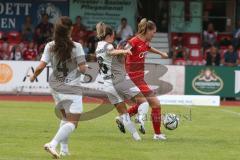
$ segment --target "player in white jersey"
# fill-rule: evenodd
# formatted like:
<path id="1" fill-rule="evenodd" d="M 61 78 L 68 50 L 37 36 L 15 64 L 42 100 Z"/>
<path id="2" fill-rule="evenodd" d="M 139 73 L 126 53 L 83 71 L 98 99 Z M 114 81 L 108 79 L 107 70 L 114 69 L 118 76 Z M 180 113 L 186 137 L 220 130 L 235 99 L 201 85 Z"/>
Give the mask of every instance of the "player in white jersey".
<path id="1" fill-rule="evenodd" d="M 73 79 L 80 75 L 73 71 L 77 68 L 80 73 L 84 73 L 86 70 L 85 60 L 84 56 L 84 52 L 80 43 L 73 42 L 70 37 L 72 29 L 72 22 L 69 17 L 60 17 L 60 18 L 55 25 L 54 36 L 54 40 L 46 44 L 40 63 L 36 69 L 33 76 L 30 77 L 31 82 L 35 82 L 34 81 L 40 73 L 41 73 L 48 63 L 50 62 L 53 69 L 53 74 L 50 80 L 50 85 L 52 94 L 56 104 L 57 108 L 62 114 L 62 118 L 59 129 L 56 134 L 50 142 L 44 145 L 45 150 L 49 152 L 54 158 L 58 158 L 69 154 L 68 147 L 68 137 L 74 130 L 77 127 L 79 119 L 83 109 L 82 106 L 82 98 L 81 94 L 63 90 L 62 91 L 56 90 L 61 87 L 66 78 L 69 77 Z M 56 147 L 60 142 L 60 154 L 57 152 Z M 66 102 L 70 102 L 70 105 L 66 105 Z"/>
<path id="2" fill-rule="evenodd" d="M 143 108 L 148 108 L 148 104 L 145 99 L 140 92 L 140 90 L 134 84 L 127 75 L 124 67 L 125 55 L 131 54 L 131 50 L 126 50 L 114 49 L 114 46 L 112 44 L 114 41 L 115 36 L 114 32 L 110 26 L 104 24 L 101 22 L 96 25 L 97 36 L 100 40 L 97 45 L 96 52 L 100 70 L 100 73 L 103 79 L 103 83 L 102 84 L 106 90 L 108 98 L 112 104 L 114 104 L 120 115 L 116 122 L 119 124 L 120 129 L 127 129 L 132 135 L 135 140 L 139 140 L 141 139 L 134 125 L 130 119 L 126 106 L 124 102 L 127 99 L 132 99 L 141 106 L 146 106 Z"/>

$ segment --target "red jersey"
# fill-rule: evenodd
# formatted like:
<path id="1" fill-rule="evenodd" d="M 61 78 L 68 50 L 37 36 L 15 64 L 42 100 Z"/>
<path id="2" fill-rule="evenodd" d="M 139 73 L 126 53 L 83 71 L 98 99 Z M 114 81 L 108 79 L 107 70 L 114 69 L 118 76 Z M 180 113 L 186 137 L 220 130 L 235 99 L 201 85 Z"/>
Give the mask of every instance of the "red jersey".
<path id="1" fill-rule="evenodd" d="M 127 55 L 126 60 L 126 70 L 128 73 L 130 77 L 134 76 L 139 76 L 143 74 L 144 74 L 144 67 L 145 59 L 145 55 L 147 52 L 151 47 L 150 47 L 148 42 L 142 40 L 136 36 L 134 37 L 128 41 L 129 47 L 131 47 L 132 55 Z"/>
<path id="2" fill-rule="evenodd" d="M 126 60 L 126 70 L 128 74 L 131 79 L 135 84 L 141 91 L 145 96 L 147 96 L 153 93 L 153 92 L 147 84 L 144 79 L 144 71 L 145 55 L 149 50 L 151 48 L 149 45 L 149 43 L 142 40 L 136 36 L 129 40 L 128 45 L 130 45 L 125 47 L 127 48 L 131 48 L 132 54 L 133 55 L 127 55 Z"/>
<path id="3" fill-rule="evenodd" d="M 27 49 L 23 52 L 23 56 L 24 60 L 35 60 L 35 59 L 37 55 L 37 51 L 34 49 Z"/>

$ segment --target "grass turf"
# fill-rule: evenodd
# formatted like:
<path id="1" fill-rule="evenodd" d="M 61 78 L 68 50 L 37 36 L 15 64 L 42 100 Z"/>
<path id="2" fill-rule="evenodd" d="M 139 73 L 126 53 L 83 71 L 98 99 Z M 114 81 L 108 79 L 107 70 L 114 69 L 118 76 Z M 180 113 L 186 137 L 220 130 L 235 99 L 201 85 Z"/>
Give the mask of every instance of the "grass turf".
<path id="1" fill-rule="evenodd" d="M 152 129 L 150 120 L 146 123 L 147 134 L 142 136 L 142 142 L 134 142 L 129 134 L 121 134 L 115 125 L 114 118 L 117 114 L 115 110 L 99 118 L 84 122 L 80 122 L 79 127 L 71 136 L 69 144 L 70 148 L 71 156 L 63 159 L 70 160 L 128 160 L 132 159 L 141 160 L 224 160 L 237 160 L 240 156 L 240 128 L 239 124 L 240 120 L 240 108 L 234 107 L 220 107 L 216 108 L 210 107 L 192 107 L 192 121 L 188 120 L 184 117 L 188 116 L 188 108 L 184 107 L 163 106 L 163 112 L 172 112 L 181 115 L 181 120 L 179 128 L 173 131 L 162 130 L 166 134 L 168 138 L 165 142 L 152 140 Z M 58 127 L 58 120 L 54 114 L 53 103 L 14 102 L 13 102 L 0 101 L 0 160 L 47 160 L 52 158 L 43 150 L 43 144 L 49 141 L 54 135 Z M 96 106 L 95 104 L 84 104 L 84 110 L 90 110 Z"/>

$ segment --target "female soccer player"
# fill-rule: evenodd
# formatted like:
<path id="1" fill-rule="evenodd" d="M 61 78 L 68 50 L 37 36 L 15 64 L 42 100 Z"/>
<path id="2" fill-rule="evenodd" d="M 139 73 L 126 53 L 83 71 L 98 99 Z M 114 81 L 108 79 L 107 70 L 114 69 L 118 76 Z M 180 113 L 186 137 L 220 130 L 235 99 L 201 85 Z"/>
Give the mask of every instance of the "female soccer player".
<path id="1" fill-rule="evenodd" d="M 55 79 L 52 83 L 57 82 L 58 84 L 58 80 L 64 81 L 69 75 L 73 73 L 74 74 L 69 77 L 76 78 L 75 72 L 68 72 L 77 68 L 78 68 L 81 73 L 84 73 L 86 69 L 85 63 L 84 52 L 80 43 L 73 42 L 70 37 L 72 29 L 72 21 L 67 17 L 60 17 L 60 18 L 55 25 L 54 34 L 54 40 L 46 44 L 40 63 L 36 69 L 34 73 L 30 78 L 30 81 L 33 82 L 46 66 L 50 62 L 52 66 Z M 58 108 L 62 113 L 62 118 L 59 129 L 56 134 L 50 142 L 44 145 L 45 150 L 49 152 L 54 158 L 58 158 L 61 156 L 65 156 L 69 154 L 68 147 L 68 137 L 74 130 L 77 126 L 82 110 L 82 96 L 77 94 L 71 93 L 60 92 L 55 90 L 55 88 L 51 89 L 53 97 Z M 71 100 L 71 104 L 68 108 L 63 102 L 67 100 Z M 59 143 L 61 144 L 60 151 L 60 155 L 56 150 L 56 148 Z"/>
<path id="2" fill-rule="evenodd" d="M 114 104 L 120 115 L 120 118 L 121 124 L 130 132 L 135 140 L 141 140 L 141 139 L 134 125 L 131 120 L 124 102 L 125 99 L 132 99 L 140 106 L 148 105 L 148 103 L 143 103 L 147 101 L 140 92 L 140 91 L 127 76 L 126 74 L 124 60 L 125 62 L 125 56 L 132 54 L 130 50 L 114 49 L 112 43 L 114 42 L 115 36 L 113 29 L 109 26 L 101 22 L 96 25 L 97 35 L 100 41 L 97 43 L 96 53 L 100 69 L 100 73 L 103 79 L 102 85 L 106 88 L 107 95 L 111 103 Z"/>
<path id="3" fill-rule="evenodd" d="M 153 128 L 155 133 L 153 139 L 158 140 L 166 140 L 166 135 L 162 134 L 160 129 L 161 125 L 161 114 L 160 103 L 158 99 L 155 95 L 153 91 L 151 90 L 147 84 L 144 79 L 144 64 L 145 56 L 147 52 L 151 52 L 162 56 L 162 58 L 166 58 L 168 57 L 167 53 L 159 51 L 156 49 L 150 46 L 149 43 L 154 36 L 156 32 L 156 27 L 155 23 L 144 18 L 145 19 L 142 19 L 138 25 L 138 31 L 136 35 L 136 36 L 129 40 L 127 46 L 126 44 L 125 49 L 130 49 L 132 53 L 132 55 L 128 54 L 126 58 L 126 69 L 128 74 L 131 79 L 135 84 L 140 89 L 142 93 L 146 98 L 149 104 L 152 108 L 151 115 Z M 135 105 L 128 109 L 128 113 L 131 115 L 137 114 L 139 105 Z"/>

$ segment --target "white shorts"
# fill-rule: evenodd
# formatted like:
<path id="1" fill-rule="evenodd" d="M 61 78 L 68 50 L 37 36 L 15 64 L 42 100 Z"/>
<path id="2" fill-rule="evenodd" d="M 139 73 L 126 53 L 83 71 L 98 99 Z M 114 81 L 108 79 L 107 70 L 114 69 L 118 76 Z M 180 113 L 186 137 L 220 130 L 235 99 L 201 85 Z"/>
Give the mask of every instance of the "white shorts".
<path id="1" fill-rule="evenodd" d="M 63 94 L 55 91 L 51 89 L 51 92 L 54 99 L 55 100 L 56 108 L 60 110 L 63 109 L 64 109 L 66 113 L 79 114 L 83 112 L 83 106 L 82 99 L 82 95 L 67 94 Z"/>
<path id="2" fill-rule="evenodd" d="M 119 103 L 124 102 L 124 100 L 133 98 L 134 97 L 138 94 L 141 93 L 138 87 L 129 79 L 126 79 L 118 83 L 113 85 L 114 84 L 110 81 L 104 81 L 102 85 L 104 85 L 104 91 L 108 93 L 107 94 L 108 98 L 111 103 L 111 104 L 115 104 Z"/>

